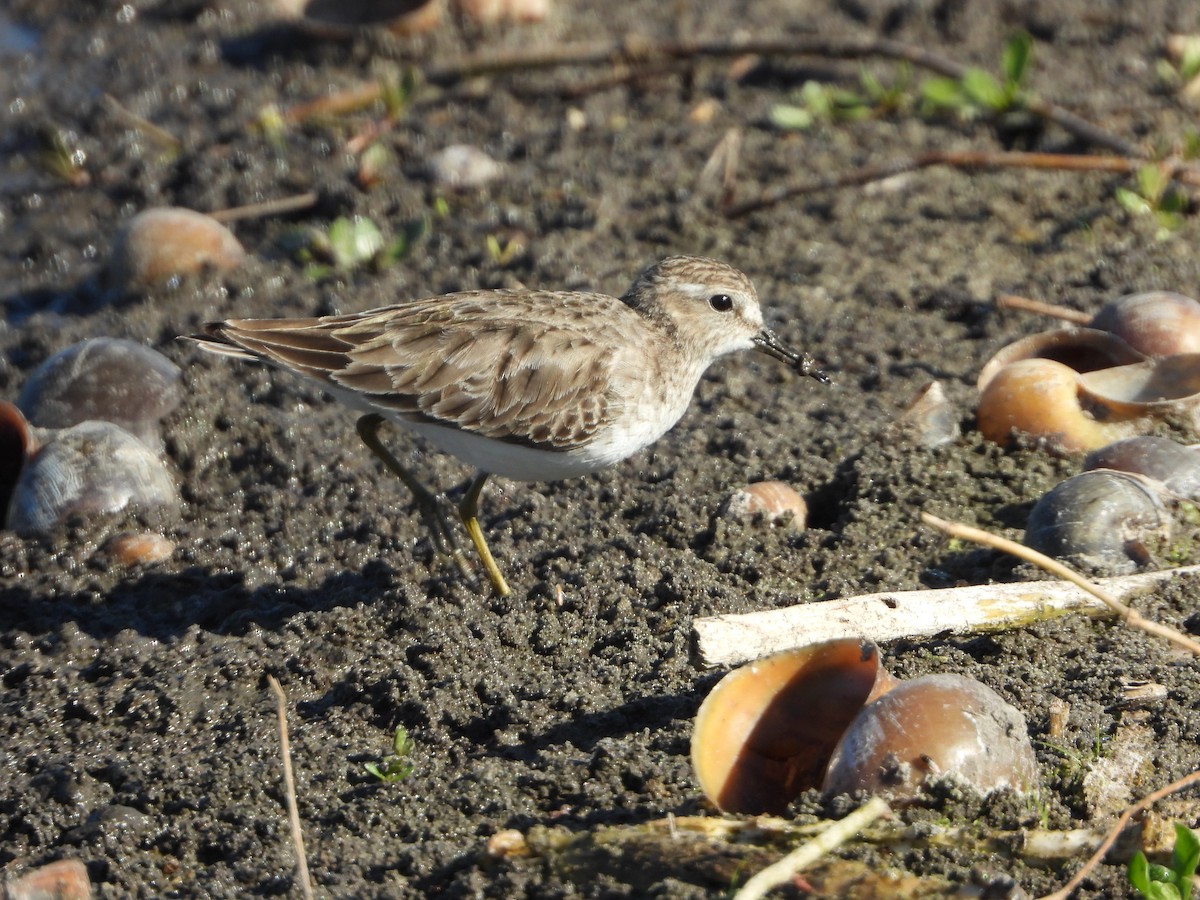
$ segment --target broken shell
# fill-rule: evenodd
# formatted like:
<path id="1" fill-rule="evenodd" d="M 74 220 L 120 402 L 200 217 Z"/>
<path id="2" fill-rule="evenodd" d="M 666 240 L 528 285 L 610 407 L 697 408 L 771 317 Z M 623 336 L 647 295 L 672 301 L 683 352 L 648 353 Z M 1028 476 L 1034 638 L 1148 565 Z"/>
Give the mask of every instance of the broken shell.
<path id="1" fill-rule="evenodd" d="M 434 154 L 428 161 L 428 170 L 433 181 L 440 186 L 453 189 L 469 189 L 483 186 L 500 177 L 504 171 L 503 165 L 478 148 L 470 145 L 451 145 Z"/>
<path id="2" fill-rule="evenodd" d="M 90 900 L 92 893 L 86 867 L 82 861 L 75 859 L 63 859 L 32 869 L 17 877 L 8 879 L 0 885 L 0 896 L 7 900 Z"/>
<path id="3" fill-rule="evenodd" d="M 993 355 L 982 368 L 977 380 L 977 389 L 982 393 L 997 374 L 1012 363 L 1030 359 L 1053 360 L 1079 373 L 1142 362 L 1147 358 L 1117 336 L 1106 331 L 1086 328 L 1064 328 L 1031 335 L 1006 346 Z"/>
<path id="4" fill-rule="evenodd" d="M 977 409 L 977 428 L 986 439 L 1003 444 L 1009 442 L 1015 432 L 1047 440 L 1057 449 L 1064 452 L 1084 451 L 1097 448 L 1134 433 L 1133 415 L 1100 421 L 1084 404 L 1088 399 L 1082 388 L 1079 372 L 1055 360 L 1036 358 L 1017 360 L 992 373 L 983 386 Z M 1103 416 L 1111 413 L 1101 405 L 1092 407 Z"/>
<path id="5" fill-rule="evenodd" d="M 38 427 L 63 429 L 87 420 L 105 420 L 121 426 L 155 449 L 160 449 L 159 420 L 177 407 L 183 396 L 180 368 L 160 353 L 133 341 L 103 337 L 83 341 L 53 355 L 37 368 L 24 385 L 17 402 L 30 423 Z"/>
<path id="6" fill-rule="evenodd" d="M 946 776 L 966 784 L 984 795 L 1006 787 L 1025 792 L 1037 784 L 1037 767 L 1024 716 L 992 689 L 972 679 L 955 674 L 937 674 L 904 681 L 860 711 L 834 750 L 822 788 L 827 796 L 864 791 L 898 800 L 913 798 L 927 782 Z"/>
<path id="7" fill-rule="evenodd" d="M 148 288 L 162 285 L 174 277 L 195 274 L 207 269 L 226 271 L 241 264 L 246 254 L 241 245 L 228 229 L 211 217 L 184 208 L 156 208 L 140 212 L 123 225 L 117 233 L 108 266 L 109 275 L 117 285 L 128 288 Z"/>
<path id="8" fill-rule="evenodd" d="M 691 753 L 697 779 L 705 796 L 724 812 L 781 814 L 795 797 L 808 788 L 818 786 L 830 753 L 849 723 L 863 705 L 892 686 L 894 680 L 880 665 L 878 649 L 870 640 L 844 639 L 811 645 L 768 656 L 731 671 L 718 682 L 700 707 L 693 729 Z"/>
<path id="9" fill-rule="evenodd" d="M 1187 410 L 1200 404 L 1200 354 L 1190 353 L 1149 359 L 1142 362 L 1083 373 L 1078 377 L 1081 387 L 1087 395 L 1117 416 L 1162 416 Z"/>
<path id="10" fill-rule="evenodd" d="M 126 533 L 115 536 L 107 542 L 106 549 L 118 562 L 125 566 L 148 565 L 166 560 L 171 556 L 175 548 L 175 543 L 160 534 L 152 532 L 136 533 Z"/>
<path id="11" fill-rule="evenodd" d="M 1147 356 L 1168 356 L 1183 353 L 1193 354 L 1200 353 L 1200 302 L 1181 294 L 1162 290 L 1124 296 L 1107 305 L 1097 313 L 1089 324 L 1091 328 L 1110 332 Z"/>
<path id="12" fill-rule="evenodd" d="M 0 524 L 6 518 L 11 499 L 27 456 L 32 452 L 33 438 L 26 418 L 14 404 L 0 400 L 0 518 Z"/>
<path id="13" fill-rule="evenodd" d="M 282 18 L 295 21 L 306 31 L 314 36 L 334 39 L 351 37 L 357 29 L 373 27 L 385 28 L 398 36 L 413 35 L 428 32 L 440 24 L 446 0 L 275 0 L 275 12 Z"/>
<path id="14" fill-rule="evenodd" d="M 1028 521 L 1023 543 L 1049 556 L 1087 566 L 1127 571 L 1150 561 L 1153 548 L 1169 538 L 1172 521 L 1153 482 L 1138 476 L 1111 470 L 1093 470 L 1069 478 L 1045 494 L 1034 507 Z"/>
<path id="15" fill-rule="evenodd" d="M 735 492 L 725 503 L 722 513 L 727 517 L 745 523 L 764 521 L 770 526 L 784 525 L 802 531 L 806 526 L 807 506 L 802 496 L 789 485 L 780 481 L 764 481 L 748 485 Z"/>
<path id="16" fill-rule="evenodd" d="M 1086 470 L 1109 469 L 1139 474 L 1162 483 L 1172 494 L 1189 499 L 1200 499 L 1200 452 L 1165 437 L 1145 435 L 1119 441 L 1092 452 L 1086 458 L 1084 464 Z"/>
<path id="17" fill-rule="evenodd" d="M 550 0 L 454 0 L 454 7 L 457 13 L 465 19 L 479 24 L 490 25 L 505 21 L 530 23 L 543 21 L 549 14 Z"/>
<path id="18" fill-rule="evenodd" d="M 897 419 L 897 423 L 907 436 L 921 446 L 930 449 L 944 445 L 957 439 L 960 433 L 958 412 L 948 399 L 940 382 L 932 380 L 922 387 L 909 405 Z"/>
<path id="19" fill-rule="evenodd" d="M 174 480 L 159 457 L 135 436 L 110 422 L 86 421 L 61 431 L 37 430 L 32 437 L 41 445 L 30 449 L 16 482 L 9 505 L 6 526 L 22 534 L 48 531 L 71 516 L 120 512 L 130 506 L 169 513 L 176 511 L 179 500 Z"/>

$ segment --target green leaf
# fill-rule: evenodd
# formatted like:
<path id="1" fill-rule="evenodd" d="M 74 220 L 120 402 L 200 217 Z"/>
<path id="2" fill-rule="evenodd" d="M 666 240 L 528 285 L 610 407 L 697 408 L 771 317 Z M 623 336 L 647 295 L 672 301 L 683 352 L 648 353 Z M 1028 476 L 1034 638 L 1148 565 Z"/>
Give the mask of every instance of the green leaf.
<path id="1" fill-rule="evenodd" d="M 358 217 L 352 218 L 340 217 L 330 225 L 328 234 L 331 250 L 335 265 L 341 268 L 353 268 L 371 260 L 384 248 L 385 241 L 378 227 L 369 219 Z"/>
<path id="2" fill-rule="evenodd" d="M 783 130 L 803 130 L 811 127 L 814 120 L 812 113 L 802 107 L 786 104 L 774 104 L 768 112 L 768 118 L 772 125 Z"/>
<path id="3" fill-rule="evenodd" d="M 1002 70 L 1007 86 L 1014 89 L 1020 85 L 1024 79 L 1027 72 L 1032 53 L 1032 38 L 1028 33 L 1022 32 L 1009 39 L 1004 48 L 1002 58 Z"/>
<path id="4" fill-rule="evenodd" d="M 1169 179 L 1165 172 L 1158 166 L 1153 164 L 1148 164 L 1138 169 L 1136 177 L 1139 192 L 1152 206 L 1156 206 L 1169 184 Z"/>
<path id="5" fill-rule="evenodd" d="M 1172 855 L 1171 867 L 1176 875 L 1176 884 L 1180 890 L 1182 900 L 1189 900 L 1191 893 L 1192 877 L 1200 863 L 1200 841 L 1195 832 L 1181 823 L 1175 823 L 1176 840 Z"/>
<path id="6" fill-rule="evenodd" d="M 1141 215 L 1151 213 L 1153 210 L 1152 206 L 1141 196 L 1133 191 L 1125 188 L 1117 188 L 1115 195 L 1118 202 L 1126 211 L 1134 215 Z"/>
<path id="7" fill-rule="evenodd" d="M 403 726 L 397 726 L 394 736 L 393 742 L 393 746 L 395 754 L 400 757 L 405 757 L 409 755 L 415 747 L 415 743 L 407 731 Z"/>
<path id="8" fill-rule="evenodd" d="M 1200 74 L 1200 42 L 1191 42 L 1187 47 L 1179 64 L 1179 74 L 1181 78 L 1185 83 L 1192 80 L 1198 74 Z"/>
<path id="9" fill-rule="evenodd" d="M 938 78 L 927 80 L 921 84 L 921 94 L 924 100 L 936 107 L 957 109 L 964 105 L 966 99 L 959 81 L 948 78 Z"/>
<path id="10" fill-rule="evenodd" d="M 814 81 L 808 81 L 801 88 L 800 95 L 804 104 L 811 113 L 814 119 L 827 121 L 832 119 L 834 100 L 832 89 Z"/>
<path id="11" fill-rule="evenodd" d="M 1011 102 L 1011 96 L 991 74 L 981 69 L 971 68 L 962 77 L 962 88 L 967 97 L 978 105 L 994 111 L 1002 111 L 1008 108 Z"/>

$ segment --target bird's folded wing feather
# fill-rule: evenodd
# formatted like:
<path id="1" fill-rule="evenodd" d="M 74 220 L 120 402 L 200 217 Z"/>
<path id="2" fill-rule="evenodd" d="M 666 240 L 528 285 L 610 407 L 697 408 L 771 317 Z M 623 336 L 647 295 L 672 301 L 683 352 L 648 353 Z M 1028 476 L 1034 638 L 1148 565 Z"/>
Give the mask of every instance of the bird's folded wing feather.
<path id="1" fill-rule="evenodd" d="M 545 449 L 567 450 L 587 445 L 599 428 L 617 414 L 619 401 L 610 389 L 615 352 L 611 344 L 597 341 L 558 317 L 537 319 L 529 309 L 515 308 L 511 314 L 471 315 L 471 301 L 463 298 L 457 305 L 416 303 L 403 307 L 345 316 L 287 320 L 234 320 L 209 326 L 209 337 L 224 344 L 205 347 L 219 353 L 257 357 L 330 385 L 355 392 L 384 412 L 389 411 L 411 420 L 450 426 L 483 436 Z"/>

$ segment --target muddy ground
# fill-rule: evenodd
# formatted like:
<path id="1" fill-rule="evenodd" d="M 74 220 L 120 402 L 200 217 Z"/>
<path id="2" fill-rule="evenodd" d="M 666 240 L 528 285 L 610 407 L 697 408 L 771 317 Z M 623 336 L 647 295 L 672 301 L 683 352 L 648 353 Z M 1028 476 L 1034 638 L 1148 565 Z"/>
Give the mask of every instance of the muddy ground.
<path id="1" fill-rule="evenodd" d="M 167 561 L 123 567 L 102 547 L 133 520 L 76 522 L 43 539 L 0 535 L 0 863 L 19 868 L 66 857 L 84 860 L 98 896 L 236 897 L 296 894 L 268 672 L 287 692 L 301 815 L 318 896 L 717 897 L 759 864 L 686 865 L 673 852 L 488 858 L 487 839 L 503 829 L 565 837 L 706 811 L 687 759 L 691 718 L 718 673 L 697 670 L 689 656 L 692 619 L 870 592 L 1034 577 L 997 554 L 953 545 L 916 522 L 922 509 L 1019 537 L 1032 502 L 1080 464 L 1036 449 L 1001 451 L 973 430 L 974 376 L 992 351 L 1046 323 L 992 308 L 997 293 L 1023 293 L 1090 311 L 1122 293 L 1158 288 L 1197 292 L 1200 220 L 1189 215 L 1169 238 L 1113 200 L 1121 176 L 1022 171 L 928 170 L 877 187 L 813 194 L 731 222 L 694 191 L 699 172 L 727 129 L 743 129 L 737 195 L 935 148 L 1086 150 L 1062 130 L 898 113 L 786 134 L 767 124 L 767 111 L 812 78 L 856 87 L 858 63 L 781 57 L 732 71 L 726 58 L 638 73 L 568 67 L 420 89 L 398 125 L 380 138 L 395 156 L 375 188 L 361 190 L 345 142 L 382 116 L 378 107 L 264 136 L 255 126 L 270 103 L 285 109 L 361 83 L 383 63 L 429 68 L 470 52 L 627 37 L 727 37 L 732 34 L 883 35 L 991 69 L 1015 28 L 1036 38 L 1030 87 L 1119 135 L 1162 152 L 1182 143 L 1196 115 L 1155 72 L 1167 33 L 1200 28 L 1200 10 L 1188 3 L 980 2 L 622 4 L 611 10 L 560 1 L 544 25 L 443 31 L 413 40 L 318 41 L 269 26 L 261 5 L 183 0 L 118 4 L 13 2 L 0 15 L 0 300 L 0 396 L 13 399 L 30 371 L 51 353 L 88 336 L 128 336 L 161 350 L 185 368 L 187 397 L 162 430 L 185 500 Z M 620 292 L 647 262 L 677 252 L 718 256 L 749 272 L 782 339 L 813 354 L 837 382 L 829 389 L 749 354 L 714 365 L 678 427 L 647 451 L 595 477 L 529 487 L 497 480 L 484 496 L 483 527 L 515 590 L 505 601 L 478 593 L 433 552 L 403 490 L 356 441 L 352 417 L 317 390 L 261 368 L 205 357 L 174 339 L 215 318 L 353 311 L 458 289 L 523 284 Z M 1064 733 L 1038 747 L 1040 799 L 983 804 L 942 792 L 907 815 L 1001 829 L 1105 825 L 1081 787 L 1083 775 L 1134 718 L 1152 733 L 1126 788 L 1134 797 L 1200 766 L 1197 666 L 1159 641 L 1100 622 L 1070 619 L 1005 634 L 899 642 L 883 649 L 896 674 L 963 672 L 985 681 L 1024 712 L 1034 741 L 1045 740 L 1053 699 L 1071 704 Z M 211 211 L 313 191 L 315 208 L 234 224 L 251 257 L 237 271 L 144 292 L 116 291 L 100 275 L 117 226 L 142 208 L 169 204 Z M 312 278 L 287 250 L 292 230 L 358 214 L 394 233 L 425 217 L 429 232 L 396 264 Z M 879 871 L 893 865 L 1004 895 L 1047 893 L 1077 865 L 1038 866 L 1004 854 L 946 848 L 892 854 L 853 850 Z M 787 480 L 810 499 L 812 524 L 804 533 L 724 522 L 716 513 L 734 487 L 764 478 Z M 897 438 L 889 424 L 929 379 L 941 381 L 963 425 L 961 438 L 932 451 Z M 452 143 L 476 144 L 507 165 L 502 181 L 453 193 L 429 183 L 425 161 Z M 86 185 L 70 186 L 44 170 L 37 153 L 48 127 L 85 155 Z M 393 430 L 387 437 L 429 482 L 456 489 L 470 473 Z M 1142 602 L 1143 612 L 1185 629 L 1197 627 L 1194 579 Z M 397 725 L 414 738 L 411 776 L 381 785 L 363 767 L 387 752 Z M 103 93 L 183 142 L 173 156 L 114 114 Z M 1103 866 L 1078 896 L 1126 896 L 1121 865 Z M 1118 703 L 1127 684 L 1164 684 L 1166 696 L 1132 712 Z M 487 249 L 487 236 L 518 237 L 527 249 L 501 265 Z M 843 814 L 850 805 L 807 797 L 795 807 L 806 816 Z M 893 63 L 871 62 L 880 79 L 897 77 Z"/>

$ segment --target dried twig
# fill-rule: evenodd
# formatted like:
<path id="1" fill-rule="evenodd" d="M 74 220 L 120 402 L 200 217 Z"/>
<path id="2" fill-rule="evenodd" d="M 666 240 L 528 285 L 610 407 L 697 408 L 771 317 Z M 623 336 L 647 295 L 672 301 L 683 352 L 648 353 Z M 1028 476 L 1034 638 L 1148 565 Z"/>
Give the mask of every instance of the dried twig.
<path id="1" fill-rule="evenodd" d="M 942 633 L 994 631 L 1015 628 L 1074 613 L 1098 617 L 1113 614 L 1110 606 L 1074 585 L 1057 580 L 979 585 L 951 588 L 875 593 L 743 614 L 695 618 L 693 630 L 697 666 L 733 665 L 801 645 L 844 637 L 864 637 L 879 641 L 930 636 Z M 1104 589 L 1115 596 L 1127 596 L 1189 573 L 1200 574 L 1200 565 L 1102 580 Z"/>
<path id="2" fill-rule="evenodd" d="M 1062 306 L 1017 295 L 1003 294 L 996 297 L 995 306 L 1001 309 L 1013 309 L 1047 316 L 1075 324 L 1087 325 L 1094 318 L 1092 314 Z"/>
<path id="3" fill-rule="evenodd" d="M 277 679 L 273 675 L 267 674 L 268 682 L 276 698 L 285 787 L 291 833 L 297 861 L 297 870 L 303 895 L 310 900 L 314 895 L 307 865 L 291 760 L 286 708 L 286 697 Z"/>
<path id="4" fill-rule="evenodd" d="M 1200 186 L 1200 167 L 1181 161 L 1154 161 L 1141 158 L 1137 151 L 1125 156 L 1096 156 L 1012 151 L 930 151 L 915 156 L 869 166 L 834 176 L 816 178 L 776 187 L 755 198 L 727 206 L 723 210 L 728 217 L 735 218 L 807 194 L 876 182 L 904 173 L 941 165 L 964 169 L 1013 168 L 1070 171 L 1094 171 L 1122 174 L 1133 174 L 1146 165 L 1161 165 L 1169 177 L 1187 185 Z"/>
<path id="5" fill-rule="evenodd" d="M 889 805 L 881 797 L 873 797 L 856 810 L 828 827 L 824 832 L 751 877 L 734 896 L 734 900 L 759 900 L 774 888 L 788 883 L 799 872 L 855 835 L 877 819 L 890 813 Z"/>
<path id="6" fill-rule="evenodd" d="M 223 223 L 307 210 L 315 206 L 319 199 L 318 192 L 307 192 L 289 197 L 215 211 L 208 214 L 211 218 Z"/>
<path id="7" fill-rule="evenodd" d="M 1200 657 L 1200 643 L 1180 631 L 1145 618 L 1135 610 L 1121 602 L 1116 596 L 1080 575 L 1067 566 L 1026 546 L 977 528 L 944 520 L 927 513 L 921 513 L 921 521 L 953 537 L 990 547 L 1020 558 L 1062 579 L 1073 583 L 1101 601 L 1120 617 L 1126 625 L 1163 639 Z"/>
<path id="8" fill-rule="evenodd" d="M 1126 809 L 1092 856 L 1064 887 L 1053 893 L 1038 899 L 1041 900 L 1066 900 L 1088 875 L 1103 859 L 1133 816 L 1143 812 L 1160 799 L 1194 785 L 1200 782 L 1200 771 L 1196 771 L 1146 796 L 1142 800 Z"/>

